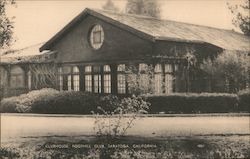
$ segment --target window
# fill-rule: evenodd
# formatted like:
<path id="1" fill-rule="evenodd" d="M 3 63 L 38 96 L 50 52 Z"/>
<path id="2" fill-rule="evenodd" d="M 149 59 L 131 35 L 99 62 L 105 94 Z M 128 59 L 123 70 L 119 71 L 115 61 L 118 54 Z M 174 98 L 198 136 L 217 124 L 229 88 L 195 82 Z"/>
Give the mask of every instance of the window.
<path id="1" fill-rule="evenodd" d="M 72 83 L 71 79 L 71 75 L 68 75 L 67 77 L 67 81 L 68 91 L 71 91 L 72 90 L 72 86 L 71 81 Z"/>
<path id="2" fill-rule="evenodd" d="M 125 71 L 125 64 L 120 64 L 119 66 L 118 64 L 117 71 L 122 72 L 120 71 Z"/>
<path id="3" fill-rule="evenodd" d="M 87 73 L 91 73 L 92 69 L 92 67 L 90 66 L 85 66 L 85 72 Z"/>
<path id="4" fill-rule="evenodd" d="M 175 64 L 175 71 L 178 71 L 179 65 L 177 64 Z"/>
<path id="5" fill-rule="evenodd" d="M 156 66 L 155 64 L 155 71 L 154 69 L 155 75 L 154 74 L 155 77 L 155 93 L 158 94 L 162 93 L 162 68 L 161 64 L 157 64 Z"/>
<path id="6" fill-rule="evenodd" d="M 173 92 L 173 78 L 172 71 L 173 73 L 173 68 L 171 64 L 165 64 L 165 93 L 168 94 Z"/>
<path id="7" fill-rule="evenodd" d="M 104 72 L 110 72 L 111 70 L 109 65 L 104 65 Z"/>
<path id="8" fill-rule="evenodd" d="M 15 67 L 11 68 L 11 81 L 10 79 L 11 87 L 14 88 L 23 88 L 24 86 L 24 72 L 22 68 L 18 66 L 13 66 Z"/>
<path id="9" fill-rule="evenodd" d="M 94 81 L 94 92 L 97 93 L 101 93 L 101 86 L 102 88 L 101 81 L 101 67 L 99 66 L 95 66 L 93 67 Z"/>
<path id="10" fill-rule="evenodd" d="M 91 76 L 92 71 L 92 67 L 90 66 L 85 66 L 85 91 L 90 92 L 92 92 L 92 74 Z"/>
<path id="11" fill-rule="evenodd" d="M 117 71 L 118 71 L 117 78 L 117 88 L 118 94 L 125 94 L 126 92 L 126 83 L 125 68 L 125 64 L 120 64 L 119 66 L 118 64 Z"/>
<path id="12" fill-rule="evenodd" d="M 28 89 L 31 90 L 32 84 L 32 78 L 31 71 L 28 71 L 27 75 L 28 77 Z"/>
<path id="13" fill-rule="evenodd" d="M 94 92 L 97 93 L 101 93 L 101 75 L 94 75 Z"/>
<path id="14" fill-rule="evenodd" d="M 173 76 L 170 74 L 165 74 L 165 93 L 168 94 L 173 92 Z"/>
<path id="15" fill-rule="evenodd" d="M 104 65 L 103 69 L 104 71 L 104 93 L 111 93 L 111 73 L 110 75 L 111 70 L 109 65 Z"/>
<path id="16" fill-rule="evenodd" d="M 62 67 L 59 67 L 58 70 L 58 78 L 59 86 L 59 90 L 62 91 L 63 89 L 63 76 Z"/>
<path id="17" fill-rule="evenodd" d="M 165 64 L 165 73 L 172 73 L 173 71 L 172 65 L 170 64 Z"/>
<path id="18" fill-rule="evenodd" d="M 104 39 L 104 32 L 102 27 L 100 26 L 102 25 L 95 25 L 92 29 L 90 33 L 90 43 L 92 47 L 93 48 L 97 50 L 98 49 L 102 46 Z"/>
<path id="19" fill-rule="evenodd" d="M 146 90 L 146 89 L 150 90 L 148 89 L 150 86 L 150 81 L 151 77 L 150 76 L 147 72 L 149 70 L 149 66 L 148 65 L 144 63 L 140 63 L 139 66 L 139 70 L 140 74 L 139 79 L 139 87 L 144 88 L 141 90 Z"/>
<path id="20" fill-rule="evenodd" d="M 9 85 L 8 84 L 8 78 L 6 69 L 2 67 L 0 67 L 0 85 L 5 86 Z"/>
<path id="21" fill-rule="evenodd" d="M 79 91 L 79 87 L 80 83 L 79 85 L 80 82 L 79 77 L 79 70 L 77 66 L 74 66 L 73 69 L 73 90 L 75 91 Z"/>
<path id="22" fill-rule="evenodd" d="M 85 75 L 85 91 L 90 92 L 92 92 L 92 76 L 90 75 Z"/>
<path id="23" fill-rule="evenodd" d="M 139 71 L 146 71 L 148 69 L 148 65 L 144 63 L 140 63 L 139 66 Z"/>

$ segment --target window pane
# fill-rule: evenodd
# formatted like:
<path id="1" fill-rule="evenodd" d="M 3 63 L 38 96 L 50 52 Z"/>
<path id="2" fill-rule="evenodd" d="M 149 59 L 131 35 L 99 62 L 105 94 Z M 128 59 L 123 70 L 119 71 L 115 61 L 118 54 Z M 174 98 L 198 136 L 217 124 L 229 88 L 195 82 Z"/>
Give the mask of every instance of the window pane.
<path id="1" fill-rule="evenodd" d="M 120 64 L 119 66 L 118 64 L 117 71 L 125 71 L 125 64 Z"/>
<path id="2" fill-rule="evenodd" d="M 118 81 L 117 85 L 118 83 L 118 93 L 121 94 L 125 94 L 126 92 L 126 82 L 125 75 L 123 74 L 118 74 L 117 81 Z"/>
<path id="3" fill-rule="evenodd" d="M 23 69 L 18 66 L 13 66 L 15 67 L 11 68 L 11 72 L 9 73 L 11 73 L 11 77 L 10 82 L 11 80 L 11 87 L 16 88 L 21 88 L 25 86 L 24 83 L 24 73 Z"/>
<path id="4" fill-rule="evenodd" d="M 7 71 L 2 67 L 0 67 L 0 84 L 3 85 L 7 86 L 8 79 L 7 75 Z"/>
<path id="5" fill-rule="evenodd" d="M 76 66 L 74 66 L 73 69 L 73 73 L 79 73 L 79 68 Z"/>
<path id="6" fill-rule="evenodd" d="M 162 69 L 161 64 L 157 64 L 156 66 L 155 64 L 155 72 L 158 73 L 162 72 Z"/>
<path id="7" fill-rule="evenodd" d="M 59 75 L 59 90 L 62 91 L 63 89 L 63 76 L 61 75 Z"/>
<path id="8" fill-rule="evenodd" d="M 93 69 L 93 71 L 99 73 L 101 71 L 100 66 L 94 66 Z"/>
<path id="9" fill-rule="evenodd" d="M 97 93 L 101 93 L 101 75 L 94 75 L 94 92 Z"/>
<path id="10" fill-rule="evenodd" d="M 104 93 L 111 93 L 111 75 L 109 74 L 105 74 L 104 77 Z"/>
<path id="11" fill-rule="evenodd" d="M 109 65 L 104 65 L 104 72 L 110 72 L 111 70 Z"/>
<path id="12" fill-rule="evenodd" d="M 79 75 L 73 75 L 73 81 L 74 91 L 79 91 Z"/>
<path id="13" fill-rule="evenodd" d="M 94 31 L 93 34 L 93 44 L 96 44 L 101 43 L 101 31 Z"/>
<path id="14" fill-rule="evenodd" d="M 102 46 L 104 39 L 104 33 L 103 28 L 99 25 L 97 25 L 93 27 L 91 31 L 90 37 L 90 41 L 91 45 L 94 49 L 98 49 Z"/>
<path id="15" fill-rule="evenodd" d="M 92 76 L 90 75 L 85 75 L 85 91 L 90 92 L 92 92 Z"/>
<path id="16" fill-rule="evenodd" d="M 67 81 L 68 91 L 71 91 L 72 88 L 71 83 L 71 75 L 68 75 L 67 77 Z"/>
<path id="17" fill-rule="evenodd" d="M 165 64 L 165 73 L 169 73 L 173 72 L 172 65 L 170 64 Z"/>
<path id="18" fill-rule="evenodd" d="M 165 77 L 165 90 L 166 94 L 172 93 L 173 91 L 173 76 L 170 74 L 166 74 Z"/>
<path id="19" fill-rule="evenodd" d="M 178 71 L 178 64 L 175 64 L 175 71 Z"/>
<path id="20" fill-rule="evenodd" d="M 62 73 L 62 67 L 59 67 L 58 69 L 58 73 Z"/>
<path id="21" fill-rule="evenodd" d="M 31 85 L 32 79 L 31 72 L 29 70 L 28 75 L 28 89 L 31 90 L 31 87 L 32 83 Z"/>
<path id="22" fill-rule="evenodd" d="M 155 74 L 155 93 L 158 94 L 162 93 L 162 75 L 160 74 Z"/>
<path id="23" fill-rule="evenodd" d="M 92 70 L 91 66 L 85 66 L 85 72 L 89 72 L 89 74 Z"/>

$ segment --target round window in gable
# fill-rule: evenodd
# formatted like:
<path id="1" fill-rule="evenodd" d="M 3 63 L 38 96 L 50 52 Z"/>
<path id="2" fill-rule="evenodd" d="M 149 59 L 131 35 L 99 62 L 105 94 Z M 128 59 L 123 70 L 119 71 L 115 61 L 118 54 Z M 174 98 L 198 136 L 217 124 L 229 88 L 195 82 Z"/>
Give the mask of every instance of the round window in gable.
<path id="1" fill-rule="evenodd" d="M 93 49 L 97 50 L 98 49 L 102 46 L 104 39 L 104 32 L 102 27 L 100 26 L 102 25 L 94 25 L 96 26 L 92 27 L 89 38 L 90 44 L 91 45 Z"/>

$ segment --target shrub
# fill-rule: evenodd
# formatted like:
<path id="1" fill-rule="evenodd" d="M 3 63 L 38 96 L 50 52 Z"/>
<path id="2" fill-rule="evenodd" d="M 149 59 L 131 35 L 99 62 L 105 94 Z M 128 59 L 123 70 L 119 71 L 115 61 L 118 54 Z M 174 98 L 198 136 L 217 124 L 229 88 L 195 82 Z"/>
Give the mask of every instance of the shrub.
<path id="1" fill-rule="evenodd" d="M 3 113 L 14 113 L 18 112 L 16 110 L 17 104 L 19 100 L 19 98 L 15 96 L 15 97 L 4 98 L 0 103 L 0 112 Z"/>
<path id="2" fill-rule="evenodd" d="M 26 94 L 23 94 L 19 96 L 12 97 L 6 98 L 1 101 L 1 112 L 12 113 L 16 112 L 17 113 L 27 113 L 31 112 L 31 109 L 34 102 L 40 99 L 44 99 L 44 98 L 52 96 L 54 94 L 58 93 L 58 91 L 54 89 L 48 88 L 44 88 L 40 90 L 35 90 L 30 92 Z"/>
<path id="3" fill-rule="evenodd" d="M 149 112 L 152 113 L 157 113 L 161 112 L 170 113 L 216 113 L 233 112 L 237 111 L 237 106 L 238 102 L 237 95 L 233 94 L 205 93 L 198 94 L 192 93 L 188 94 L 182 93 L 166 95 L 149 95 L 148 94 L 147 99 L 151 104 L 151 106 Z"/>
<path id="4" fill-rule="evenodd" d="M 99 104 L 99 97 L 95 95 L 89 93 L 81 92 L 69 91 L 71 92 L 65 91 L 53 95 L 40 98 L 33 103 L 31 112 L 35 113 L 39 113 L 58 114 L 58 113 L 65 114 L 90 114 L 91 111 L 96 109 Z"/>
<path id="5" fill-rule="evenodd" d="M 120 99 L 116 96 L 110 95 L 102 97 L 101 98 L 100 106 L 98 106 L 98 113 L 93 112 L 95 118 L 94 127 L 94 132 L 95 130 L 97 136 L 102 136 L 100 137 L 106 136 L 106 142 L 110 142 L 114 138 L 122 136 L 126 134 L 127 130 L 133 126 L 135 120 L 140 118 L 139 114 L 146 114 L 150 104 L 143 99 L 142 97 L 138 96 L 134 96 Z M 102 116 L 99 115 L 101 114 Z"/>
<path id="6" fill-rule="evenodd" d="M 46 98 L 54 95 L 58 93 L 58 91 L 54 89 L 50 88 L 44 88 L 40 90 L 35 90 L 30 92 L 26 94 L 23 94 L 19 96 L 19 101 L 16 108 L 17 112 L 24 112 L 26 113 L 31 112 L 32 107 L 34 102 L 36 102 L 38 100 Z"/>
<path id="7" fill-rule="evenodd" d="M 243 111 L 250 112 L 250 89 L 247 89 L 243 90 L 238 93 L 239 101 L 239 111 Z"/>

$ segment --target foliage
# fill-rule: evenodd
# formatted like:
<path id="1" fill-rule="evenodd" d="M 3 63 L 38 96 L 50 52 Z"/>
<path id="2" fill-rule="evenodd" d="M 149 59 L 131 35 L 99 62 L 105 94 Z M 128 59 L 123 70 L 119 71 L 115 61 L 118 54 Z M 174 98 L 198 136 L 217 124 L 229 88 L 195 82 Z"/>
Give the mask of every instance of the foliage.
<path id="1" fill-rule="evenodd" d="M 139 114 L 143 114 L 147 113 L 147 109 L 148 109 L 150 104 L 147 102 L 141 97 L 134 96 L 121 99 L 120 99 L 116 96 L 109 95 L 111 96 L 106 96 L 102 97 L 100 103 L 102 105 L 98 107 L 98 112 L 96 112 L 92 111 L 95 116 L 95 125 L 94 129 L 97 135 L 100 136 L 107 136 L 108 140 L 110 138 L 115 138 L 119 136 L 122 136 L 126 134 L 127 130 L 133 126 L 133 122 L 137 119 Z"/>
<path id="2" fill-rule="evenodd" d="M 150 113 L 157 113 L 161 112 L 168 113 L 216 113 L 233 112 L 237 112 L 241 110 L 243 108 L 238 107 L 238 98 L 236 94 L 214 93 L 200 93 L 202 94 L 191 93 L 185 94 L 187 93 L 174 93 L 176 94 L 164 95 L 147 95 L 147 101 L 151 103 L 151 106 L 149 110 Z"/>
<path id="3" fill-rule="evenodd" d="M 12 41 L 13 28 L 13 23 L 12 19 L 9 18 L 6 14 L 6 6 L 10 4 L 14 4 L 15 3 L 14 0 L 0 0 L 0 48 L 3 48 L 10 45 Z"/>
<path id="4" fill-rule="evenodd" d="M 68 159 L 73 158 L 88 159 L 106 159 L 110 158 L 115 159 L 126 159 L 130 158 L 137 159 L 184 159 L 198 159 L 206 157 L 210 159 L 235 159 L 244 158 L 246 159 L 250 157 L 249 148 L 249 141 L 248 136 L 234 135 L 230 136 L 211 135 L 209 136 L 203 136 L 197 137 L 183 136 L 179 137 L 171 136 L 166 138 L 160 137 L 155 138 L 149 137 L 125 137 L 118 139 L 118 143 L 128 145 L 128 148 L 109 148 L 114 152 L 105 158 L 103 157 L 102 152 L 103 148 L 72 148 L 71 145 L 75 144 L 74 141 L 71 141 L 72 137 L 69 139 L 65 139 L 61 137 L 54 138 L 46 137 L 38 137 L 37 140 L 33 140 L 27 141 L 22 144 L 16 144 L 19 140 L 15 141 L 15 143 L 8 147 L 4 145 L 0 149 L 0 156 L 3 158 L 30 158 L 49 159 L 53 158 Z M 83 139 L 77 142 L 78 145 L 84 145 L 105 144 L 96 142 L 96 140 L 92 138 L 93 139 Z M 45 145 L 54 145 L 62 144 L 70 146 L 68 148 L 46 148 Z M 132 148 L 133 143 L 135 145 L 156 145 L 156 147 L 143 148 Z M 17 147 L 16 145 L 22 145 Z"/>
<path id="5" fill-rule="evenodd" d="M 40 98 L 33 103 L 31 112 L 36 113 L 57 114 L 90 114 L 92 109 L 96 110 L 97 109 L 97 105 L 99 105 L 99 97 L 93 94 L 89 93 L 82 92 L 68 91 L 63 91 L 65 92 L 60 92 L 46 97 Z"/>
<path id="6" fill-rule="evenodd" d="M 26 94 L 21 94 L 23 95 L 13 97 L 5 98 L 1 101 L 1 112 L 7 112 L 11 113 L 15 112 L 20 113 L 27 113 L 32 112 L 32 107 L 33 105 L 37 100 L 47 98 L 54 95 L 54 94 L 58 93 L 58 91 L 50 88 L 46 88 L 39 90 L 35 90 L 30 92 Z"/>
<path id="7" fill-rule="evenodd" d="M 19 98 L 17 97 L 10 97 L 8 98 L 3 98 L 3 100 L 1 100 L 0 105 L 0 112 L 3 113 L 3 112 L 10 113 L 15 113 L 17 112 L 16 108 L 18 104 Z"/>
<path id="8" fill-rule="evenodd" d="M 222 85 L 223 89 L 228 92 L 236 93 L 237 92 L 241 89 L 245 88 L 248 83 L 249 85 L 250 79 L 249 80 L 250 73 L 249 67 L 250 68 L 249 58 L 243 55 L 246 55 L 243 53 L 238 53 L 234 51 L 225 51 L 219 55 L 216 59 L 212 61 L 211 59 L 205 60 L 201 66 L 201 69 L 207 73 L 210 78 L 210 80 L 216 79 L 220 79 L 224 81 L 225 85 Z M 213 83 L 217 83 L 214 81 L 210 82 Z"/>
<path id="9" fill-rule="evenodd" d="M 238 92 L 239 101 L 239 105 L 240 111 L 246 111 L 250 112 L 250 89 L 244 89 L 246 90 L 242 90 Z"/>
<path id="10" fill-rule="evenodd" d="M 126 67 L 127 80 L 129 91 L 136 95 L 147 94 L 151 94 L 155 91 L 154 82 L 155 84 L 154 74 L 154 70 L 153 66 L 148 66 L 141 71 L 141 70 L 139 71 L 136 67 L 132 66 L 131 66 L 127 68 Z"/>
<path id="11" fill-rule="evenodd" d="M 56 66 L 53 64 L 36 64 L 34 65 L 30 65 L 29 68 L 32 74 L 32 81 L 34 89 L 39 89 L 49 87 L 53 87 L 57 85 L 57 81 Z"/>
<path id="12" fill-rule="evenodd" d="M 235 16 L 233 20 L 232 21 L 235 26 L 240 28 L 243 33 L 248 36 L 250 36 L 250 19 L 249 15 L 250 9 L 250 0 L 244 0 L 242 4 L 236 3 L 238 4 L 232 5 L 228 4 L 230 10 L 233 15 Z"/>
<path id="13" fill-rule="evenodd" d="M 159 4 L 157 0 L 127 0 L 126 8 L 126 12 L 132 14 L 140 15 L 144 15 L 153 17 L 160 18 L 160 8 Z"/>
<path id="14" fill-rule="evenodd" d="M 105 10 L 106 10 L 118 12 L 119 10 L 114 4 L 112 0 L 107 0 L 107 2 L 101 7 Z"/>

